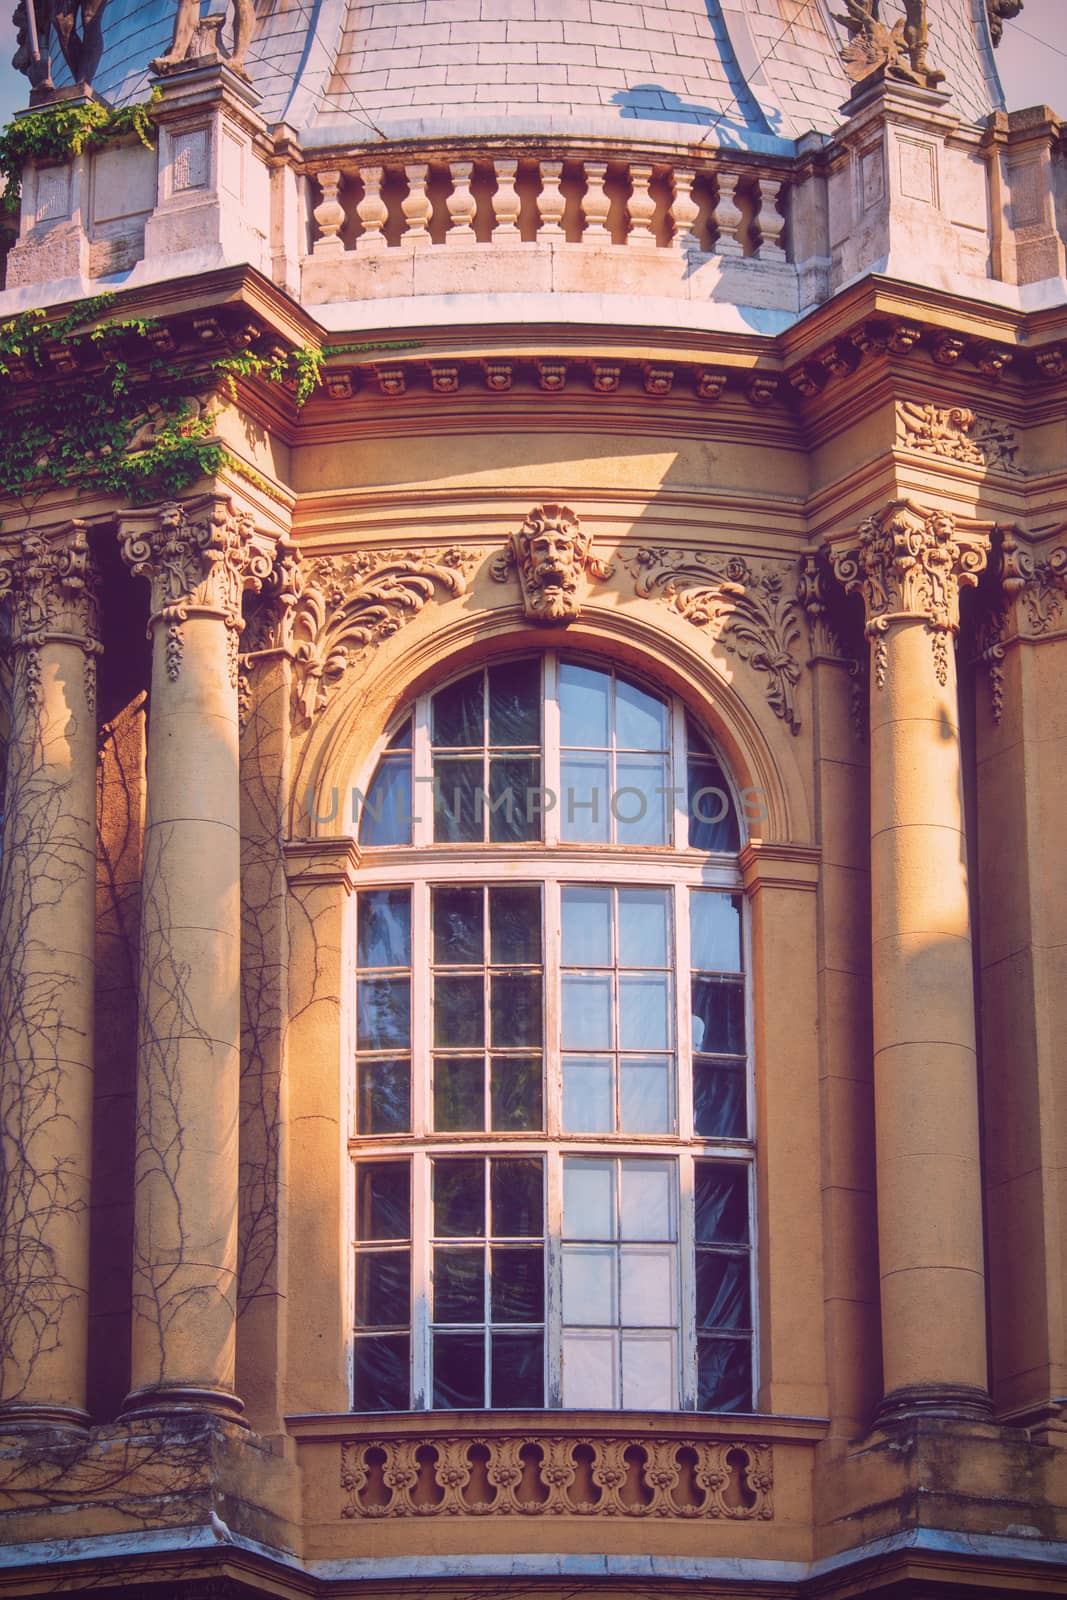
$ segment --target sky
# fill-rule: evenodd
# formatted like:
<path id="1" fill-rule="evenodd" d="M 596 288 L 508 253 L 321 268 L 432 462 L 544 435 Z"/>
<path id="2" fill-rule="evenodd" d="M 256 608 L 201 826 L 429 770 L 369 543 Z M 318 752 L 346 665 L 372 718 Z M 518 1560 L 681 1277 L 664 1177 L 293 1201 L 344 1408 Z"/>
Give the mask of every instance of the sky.
<path id="1" fill-rule="evenodd" d="M 1064 0 L 1025 0 L 1025 8 L 1019 17 L 1006 23 L 1003 41 L 997 52 L 997 62 L 1009 109 L 1020 109 L 1045 103 L 1067 116 L 1067 27 L 1064 20 Z M 16 0 L 0 0 L 0 128 L 9 121 L 13 111 L 27 104 L 28 81 L 8 65 L 15 46 L 15 31 L 11 16 Z"/>

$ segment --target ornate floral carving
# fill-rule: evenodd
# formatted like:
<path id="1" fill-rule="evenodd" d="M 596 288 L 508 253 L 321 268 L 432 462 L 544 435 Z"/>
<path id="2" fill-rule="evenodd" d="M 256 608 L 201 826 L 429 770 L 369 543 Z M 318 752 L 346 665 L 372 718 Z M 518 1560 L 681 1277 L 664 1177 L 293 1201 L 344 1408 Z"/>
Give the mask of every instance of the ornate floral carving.
<path id="1" fill-rule="evenodd" d="M 944 73 L 930 68 L 927 63 L 928 32 L 925 0 L 904 0 L 904 15 L 889 29 L 879 19 L 879 0 L 845 0 L 846 12 L 832 15 L 848 29 L 849 42 L 841 53 L 848 75 L 860 82 L 882 67 L 887 75 L 929 88 L 936 88 L 944 79 Z"/>
<path id="2" fill-rule="evenodd" d="M 804 553 L 797 591 L 798 603 L 807 616 L 811 650 L 809 666 L 820 660 L 835 662 L 845 666 L 849 675 L 849 716 L 857 739 L 862 742 L 866 735 L 866 678 L 863 662 L 845 642 L 831 617 L 832 595 L 831 573 L 827 562 L 813 549 Z"/>
<path id="3" fill-rule="evenodd" d="M 1002 41 L 1004 21 L 1018 16 L 1023 8 L 1024 0 L 985 0 L 992 41 L 995 48 Z"/>
<path id="4" fill-rule="evenodd" d="M 884 687 L 888 670 L 887 629 L 894 620 L 922 618 L 930 638 L 937 680 L 945 686 L 948 675 L 948 636 L 959 631 L 959 588 L 974 585 L 987 560 L 986 538 L 960 530 L 950 515 L 924 509 L 907 500 L 898 500 L 877 515 L 863 520 L 852 543 L 831 552 L 835 573 L 848 592 L 861 591 L 866 605 L 866 632 L 875 644 L 875 675 L 878 688 Z"/>
<path id="5" fill-rule="evenodd" d="M 929 403 L 897 401 L 897 441 L 899 447 L 935 455 L 956 461 L 1016 473 L 1022 471 L 1015 459 L 1019 446 L 1015 430 L 997 419 L 977 416 L 970 408 L 960 407 L 943 408 Z"/>
<path id="6" fill-rule="evenodd" d="M 95 658 L 100 652 L 99 571 L 88 541 L 86 523 L 74 520 L 52 531 L 26 533 L 0 552 L 0 603 L 7 603 L 11 619 L 11 646 L 23 653 L 25 691 L 31 705 L 41 704 L 41 648 L 46 642 L 59 641 L 78 645 L 86 654 L 86 695 L 91 709 L 95 702 Z"/>
<path id="7" fill-rule="evenodd" d="M 1001 586 L 1009 601 L 1017 601 L 1015 613 L 1016 631 L 1031 637 L 1043 637 L 1052 633 L 1064 616 L 1067 587 L 1067 547 L 1059 546 L 1046 553 L 1035 556 L 1032 551 L 1018 543 L 1013 529 L 1005 527 L 1002 531 L 1000 558 Z"/>
<path id="8" fill-rule="evenodd" d="M 340 1485 L 344 1495 L 340 1516 L 349 1519 L 463 1515 L 672 1517 L 682 1519 L 771 1520 L 773 1516 L 773 1459 L 770 1445 L 730 1440 L 700 1441 L 625 1436 L 506 1435 L 480 1438 L 467 1435 L 404 1439 L 353 1439 L 341 1446 Z"/>
<path id="9" fill-rule="evenodd" d="M 613 568 L 591 555 L 592 535 L 581 530 L 578 517 L 568 506 L 545 504 L 536 507 L 529 513 L 518 532 L 511 534 L 506 552 L 492 563 L 491 574 L 498 583 L 507 581 L 513 569 L 517 571 L 526 615 L 529 620 L 547 625 L 567 624 L 577 618 L 581 611 L 580 580 L 584 574 L 602 581 L 611 575 Z"/>
<path id="10" fill-rule="evenodd" d="M 417 615 L 441 591 L 446 598 L 466 593 L 469 572 L 479 558 L 476 551 L 452 548 L 442 551 L 388 550 L 301 559 L 295 545 L 284 539 L 278 543 L 277 561 L 268 582 L 270 602 L 255 621 L 247 644 L 253 652 L 275 649 L 289 650 L 294 662 L 294 704 L 299 715 L 307 721 L 323 708 L 351 665 Z"/>
<path id="11" fill-rule="evenodd" d="M 166 657 L 168 678 L 179 678 L 184 652 L 183 625 L 191 615 L 214 615 L 226 622 L 230 679 L 236 686 L 238 641 L 243 628 L 242 595 L 247 588 L 258 589 L 271 572 L 274 546 L 257 536 L 251 517 L 234 511 L 230 502 L 218 496 L 190 503 L 169 502 L 158 508 L 151 521 L 127 519 L 120 528 L 121 553 L 134 575 L 146 576 L 151 585 L 151 617 L 167 627 Z"/>
<path id="12" fill-rule="evenodd" d="M 800 607 L 794 595 L 788 591 L 782 573 L 769 565 L 757 568 L 740 556 L 720 557 L 702 551 L 676 552 L 661 548 L 638 549 L 629 569 L 635 580 L 635 591 L 641 598 L 660 599 L 695 626 L 708 628 L 712 636 L 756 671 L 767 675 L 766 697 L 772 710 L 796 734 L 801 729 L 794 696 L 802 671 L 791 649 L 800 636 Z"/>

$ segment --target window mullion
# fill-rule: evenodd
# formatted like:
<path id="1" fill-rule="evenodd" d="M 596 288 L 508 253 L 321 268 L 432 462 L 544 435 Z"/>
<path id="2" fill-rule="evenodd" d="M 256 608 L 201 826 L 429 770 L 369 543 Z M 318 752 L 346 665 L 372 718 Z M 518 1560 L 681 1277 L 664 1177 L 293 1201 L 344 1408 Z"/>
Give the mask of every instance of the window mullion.
<path id="1" fill-rule="evenodd" d="M 552 652 L 545 656 L 543 681 L 544 685 L 543 724 L 544 762 L 542 772 L 542 782 L 544 789 L 556 796 L 556 805 L 551 809 L 545 807 L 543 820 L 545 845 L 550 847 L 558 845 L 560 837 L 560 823 L 559 812 L 562 804 L 560 738 L 560 720 L 558 690 L 558 659 Z"/>
<path id="2" fill-rule="evenodd" d="M 671 841 L 675 849 L 686 849 L 688 845 L 688 787 L 685 707 L 675 697 L 672 701 L 671 776 L 670 780 L 673 787 L 673 824 Z"/>
<path id="3" fill-rule="evenodd" d="M 547 1231 L 545 1243 L 546 1265 L 546 1401 L 550 1408 L 562 1408 L 562 1153 L 557 1145 L 546 1152 L 546 1223 Z"/>
<path id="4" fill-rule="evenodd" d="M 679 1136 L 686 1141 L 694 1138 L 691 989 L 691 941 L 688 885 L 674 884 L 674 917 L 675 963 L 674 967 L 676 1046 L 677 1125 Z"/>
<path id="5" fill-rule="evenodd" d="M 545 1018 L 544 1051 L 546 1132 L 551 1137 L 558 1137 L 562 1127 L 561 1008 L 561 891 L 559 881 L 553 878 L 544 883 L 543 893 L 545 985 Z"/>
<path id="6" fill-rule="evenodd" d="M 415 847 L 430 845 L 433 841 L 433 783 L 418 780 L 432 778 L 432 763 L 430 729 L 430 695 L 421 695 L 416 702 L 413 724 L 412 747 L 412 842 Z"/>
<path id="7" fill-rule="evenodd" d="M 678 1165 L 679 1197 L 678 1222 L 678 1267 L 681 1320 L 679 1357 L 680 1399 L 682 1410 L 695 1410 L 697 1401 L 697 1355 L 696 1332 L 695 1251 L 695 1170 L 692 1150 L 680 1154 Z"/>
<path id="8" fill-rule="evenodd" d="M 426 1151 L 416 1151 L 412 1157 L 412 1301 L 411 1305 L 412 1405 L 415 1410 L 429 1409 L 431 1402 L 429 1334 L 432 1250 L 430 1240 L 432 1231 L 431 1176 L 431 1161 Z"/>

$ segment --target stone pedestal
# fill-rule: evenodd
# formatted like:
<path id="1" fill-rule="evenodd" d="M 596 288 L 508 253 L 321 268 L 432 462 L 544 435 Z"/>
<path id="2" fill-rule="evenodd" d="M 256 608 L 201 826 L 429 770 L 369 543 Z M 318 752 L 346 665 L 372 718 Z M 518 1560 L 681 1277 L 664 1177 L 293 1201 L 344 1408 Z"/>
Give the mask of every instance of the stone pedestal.
<path id="1" fill-rule="evenodd" d="M 0 1432 L 15 1427 L 81 1428 L 88 1420 L 86 1413 L 95 907 L 95 656 L 99 649 L 97 579 L 84 524 L 74 522 L 46 532 L 26 534 L 0 556 L 0 597 L 9 602 L 15 667 L 0 889 L 0 1134 L 4 1183 L 0 1191 Z"/>
<path id="2" fill-rule="evenodd" d="M 900 500 L 863 524 L 852 548 L 835 550 L 835 569 L 848 588 L 863 592 L 872 647 L 871 720 L 871 832 L 874 1083 L 884 1391 L 881 1419 L 926 1412 L 975 1417 L 989 1413 L 972 961 L 963 817 L 954 643 L 960 584 L 973 583 L 986 560 L 982 542 L 961 532 L 949 517 Z"/>

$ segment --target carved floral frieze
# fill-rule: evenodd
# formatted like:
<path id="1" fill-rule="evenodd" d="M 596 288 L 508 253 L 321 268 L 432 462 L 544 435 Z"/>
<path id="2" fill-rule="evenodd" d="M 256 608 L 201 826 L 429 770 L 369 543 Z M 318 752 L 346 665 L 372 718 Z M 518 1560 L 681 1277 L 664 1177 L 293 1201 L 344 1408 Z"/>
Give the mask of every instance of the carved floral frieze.
<path id="1" fill-rule="evenodd" d="M 797 735 L 801 726 L 796 706 L 796 692 L 802 669 L 792 649 L 801 636 L 801 613 L 792 582 L 787 582 L 780 565 L 751 562 L 742 556 L 725 556 L 703 551 L 681 552 L 648 547 L 637 550 L 629 567 L 638 597 L 659 600 L 696 627 L 707 628 L 708 634 L 766 678 L 766 698 L 773 712 Z"/>
<path id="2" fill-rule="evenodd" d="M 866 736 L 867 675 L 864 669 L 866 652 L 862 656 L 846 643 L 836 623 L 835 611 L 841 603 L 830 565 L 825 556 L 814 550 L 804 552 L 797 589 L 797 599 L 808 621 L 810 649 L 809 666 L 818 661 L 834 662 L 845 667 L 849 677 L 849 715 L 856 738 L 862 742 Z"/>
<path id="3" fill-rule="evenodd" d="M 577 515 L 566 506 L 545 503 L 532 509 L 519 530 L 511 535 L 505 553 L 492 562 L 491 575 L 498 582 L 507 582 L 513 571 L 517 574 L 527 620 L 546 625 L 563 625 L 576 619 L 580 615 L 582 579 L 588 577 L 604 581 L 614 569 L 591 555 L 592 534 L 582 530 Z"/>
<path id="4" fill-rule="evenodd" d="M 962 463 L 1018 474 L 1022 470 L 1016 461 L 1019 445 L 1015 430 L 998 419 L 979 416 L 967 407 L 940 407 L 930 403 L 898 401 L 896 409 L 898 447 Z"/>
<path id="5" fill-rule="evenodd" d="M 730 1440 L 709 1442 L 626 1436 L 521 1435 L 478 1438 L 466 1435 L 350 1440 L 341 1445 L 340 1486 L 344 1496 L 340 1515 L 346 1519 L 446 1516 L 597 1516 L 745 1520 L 773 1519 L 773 1459 L 770 1445 Z"/>
<path id="6" fill-rule="evenodd" d="M 948 513 L 921 508 L 909 500 L 898 500 L 861 523 L 852 540 L 835 547 L 831 555 L 835 573 L 848 592 L 861 592 L 866 608 L 866 632 L 874 643 L 874 676 L 879 689 L 885 686 L 888 670 L 887 632 L 892 622 L 921 619 L 930 638 L 936 678 L 943 687 L 948 683 L 949 638 L 959 630 L 959 589 L 975 585 L 986 563 L 988 547 L 986 536 L 961 529 Z"/>
<path id="7" fill-rule="evenodd" d="M 85 523 L 73 521 L 55 530 L 25 533 L 0 550 L 0 604 L 6 604 L 11 622 L 11 645 L 22 654 L 25 692 L 31 706 L 41 704 L 41 647 L 50 640 L 77 644 L 86 654 L 86 690 L 90 708 L 95 702 L 95 658 L 100 652 L 99 570 L 89 544 Z"/>

